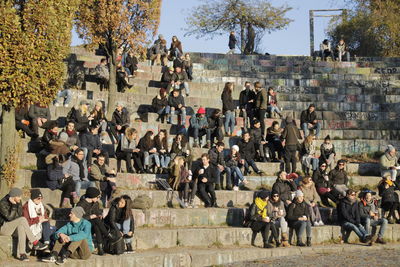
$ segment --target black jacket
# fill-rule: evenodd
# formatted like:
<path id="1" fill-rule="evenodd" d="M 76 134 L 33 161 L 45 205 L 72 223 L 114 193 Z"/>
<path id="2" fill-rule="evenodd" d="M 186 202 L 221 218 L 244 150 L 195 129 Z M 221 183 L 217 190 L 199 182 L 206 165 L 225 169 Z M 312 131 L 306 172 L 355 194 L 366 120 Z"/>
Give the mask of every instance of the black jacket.
<path id="1" fill-rule="evenodd" d="M 312 179 L 316 186 L 317 187 L 322 187 L 331 188 L 333 185 L 330 180 L 326 181 L 324 178 L 325 175 L 327 175 L 329 176 L 328 172 L 325 170 L 321 170 L 323 169 L 319 168 L 313 172 Z M 317 185 L 321 184 L 320 185 L 320 186 Z"/>
<path id="2" fill-rule="evenodd" d="M 209 117 L 208 120 L 208 128 L 211 130 L 215 130 L 215 129 L 223 127 L 223 121 L 222 117 L 216 117 L 218 118 L 213 117 Z"/>
<path id="3" fill-rule="evenodd" d="M 9 200 L 10 196 L 8 194 L 0 200 L 0 228 L 4 223 L 12 221 L 18 218 L 23 216 L 22 205 L 22 203 L 12 204 Z"/>
<path id="4" fill-rule="evenodd" d="M 142 137 L 139 141 L 137 148 L 141 150 L 141 152 L 147 152 L 153 148 L 155 147 L 155 143 L 154 139 L 152 140 L 148 143 L 147 144 L 144 137 Z"/>
<path id="5" fill-rule="evenodd" d="M 344 169 L 340 170 L 338 169 L 340 168 L 336 167 L 334 169 L 330 171 L 329 175 L 329 179 L 331 180 L 333 184 L 342 184 L 347 185 L 348 182 L 348 178 L 347 173 Z"/>
<path id="6" fill-rule="evenodd" d="M 178 80 L 178 78 L 175 73 L 169 73 L 169 71 L 165 71 L 167 72 L 164 72 L 161 78 L 161 82 L 168 83 L 172 82 L 173 80 L 174 82 Z"/>
<path id="7" fill-rule="evenodd" d="M 69 121 L 73 121 L 76 124 L 85 124 L 89 125 L 89 121 L 87 116 L 82 114 L 80 110 L 77 108 L 73 107 L 70 111 L 67 116 L 67 118 Z"/>
<path id="8" fill-rule="evenodd" d="M 198 174 L 198 172 L 199 170 L 204 168 L 202 164 L 201 166 L 196 172 L 197 175 L 196 175 L 198 182 L 198 184 L 202 184 L 204 182 L 200 181 L 204 178 L 207 178 L 207 180 L 206 184 L 210 184 L 215 183 L 216 179 L 216 167 L 215 167 L 211 164 L 207 167 L 208 168 L 204 170 L 204 174 Z"/>
<path id="9" fill-rule="evenodd" d="M 87 148 L 89 150 L 100 149 L 101 151 L 102 147 L 102 143 L 101 143 L 99 135 L 94 135 L 90 132 L 88 132 L 83 134 L 82 135 L 81 140 L 81 144 L 83 148 Z"/>
<path id="10" fill-rule="evenodd" d="M 235 49 L 235 48 L 237 41 L 235 35 L 230 34 L 229 37 L 229 44 L 228 42 L 229 49 Z"/>
<path id="11" fill-rule="evenodd" d="M 330 149 L 325 149 L 322 144 L 320 148 L 320 161 L 323 162 L 327 162 L 327 160 L 331 154 L 336 154 L 335 152 L 335 148 L 333 144 L 332 143 L 332 148 Z"/>
<path id="12" fill-rule="evenodd" d="M 255 159 L 256 152 L 254 143 L 250 138 L 249 142 L 244 142 L 244 140 L 243 139 L 238 142 L 239 150 L 241 158 L 246 160 L 246 161 Z"/>
<path id="13" fill-rule="evenodd" d="M 287 124 L 281 136 L 282 140 L 286 140 L 286 145 L 298 145 L 299 143 L 298 139 L 302 139 L 300 131 L 294 123 L 291 123 Z"/>
<path id="14" fill-rule="evenodd" d="M 309 113 L 308 109 L 303 111 L 302 111 L 300 119 L 301 123 L 301 124 L 306 123 L 312 123 L 315 119 L 316 121 L 316 112 L 314 111 L 311 113 Z"/>
<path id="15" fill-rule="evenodd" d="M 31 105 L 29 108 L 28 115 L 30 119 L 42 118 L 46 118 L 48 120 L 52 119 L 51 118 L 50 111 L 48 107 L 41 107 L 37 105 Z"/>
<path id="16" fill-rule="evenodd" d="M 223 105 L 223 113 L 225 113 L 227 111 L 232 111 L 236 108 L 235 107 L 233 100 L 232 95 L 224 91 L 221 96 L 221 98 Z"/>
<path id="17" fill-rule="evenodd" d="M 246 109 L 248 110 L 254 108 L 255 104 L 256 96 L 255 92 L 249 89 L 250 90 L 245 90 L 247 89 L 240 91 L 239 100 L 239 105 L 241 109 Z M 253 100 L 253 102 L 249 103 L 250 100 Z"/>
<path id="18" fill-rule="evenodd" d="M 180 58 L 176 58 L 173 62 L 173 67 L 175 68 L 180 67 L 182 70 L 184 66 L 184 61 Z"/>
<path id="19" fill-rule="evenodd" d="M 216 147 L 214 147 L 210 149 L 208 153 L 210 158 L 210 165 L 217 167 L 217 165 L 220 165 L 225 166 L 224 154 L 223 150 L 222 152 L 218 152 Z"/>
<path id="20" fill-rule="evenodd" d="M 178 105 L 181 104 L 184 108 L 185 106 L 185 104 L 183 96 L 181 94 L 176 97 L 175 97 L 171 95 L 168 98 L 168 105 L 171 107 L 175 107 L 173 108 L 178 109 Z"/>
<path id="21" fill-rule="evenodd" d="M 41 139 L 42 143 L 49 152 L 50 150 L 50 141 L 56 141 L 58 140 L 58 136 L 49 130 L 45 130 Z"/>
<path id="22" fill-rule="evenodd" d="M 381 203 L 388 203 L 388 202 L 392 203 L 399 202 L 399 199 L 395 191 L 395 190 L 399 190 L 400 188 L 399 184 L 396 182 L 394 182 L 394 185 L 389 187 L 390 188 L 385 188 L 385 182 L 381 181 L 378 186 L 379 197 L 380 195 L 381 197 Z"/>
<path id="23" fill-rule="evenodd" d="M 308 206 L 304 200 L 302 203 L 297 203 L 299 202 L 295 201 L 289 205 L 287 214 L 287 218 L 289 226 L 292 227 L 295 222 L 298 221 L 298 218 L 303 216 L 307 216 L 308 219 L 310 219 L 309 207 Z"/>
<path id="24" fill-rule="evenodd" d="M 262 142 L 260 141 L 265 141 L 263 136 L 262 133 L 262 129 L 260 128 L 254 128 L 250 130 L 250 135 L 252 140 L 255 144 L 258 148 L 258 145 Z"/>
<path id="25" fill-rule="evenodd" d="M 118 203 L 119 202 L 113 201 L 110 208 L 108 213 L 104 220 L 105 224 L 109 226 L 109 228 L 113 231 L 120 231 L 120 229 L 117 225 L 117 223 L 122 225 L 125 219 L 124 214 L 124 208 L 122 208 L 122 209 L 118 207 Z M 130 231 L 134 232 L 134 219 L 132 215 L 130 217 L 130 227 L 129 231 Z"/>
<path id="26" fill-rule="evenodd" d="M 91 215 L 96 215 L 100 216 L 102 215 L 102 211 L 99 206 L 99 203 L 97 202 L 90 203 L 85 200 L 86 199 L 81 199 L 77 204 L 77 206 L 79 206 L 83 208 L 85 212 L 85 213 L 83 216 L 84 219 L 89 220 Z"/>
<path id="27" fill-rule="evenodd" d="M 279 195 L 281 200 L 285 202 L 285 201 L 293 199 L 291 197 L 291 192 L 296 191 L 296 186 L 293 180 L 283 180 L 279 178 L 278 178 L 275 183 L 274 183 L 272 188 L 272 192 L 280 194 Z"/>
<path id="28" fill-rule="evenodd" d="M 123 108 L 120 114 L 116 109 L 113 113 L 111 123 L 114 125 L 118 125 L 126 127 L 129 127 L 130 121 L 130 116 L 128 110 L 125 108 Z"/>
<path id="29" fill-rule="evenodd" d="M 337 214 L 338 212 L 338 220 L 341 225 L 345 223 L 345 222 L 349 222 L 353 224 L 358 225 L 360 224 L 360 214 L 359 210 L 358 201 L 356 201 L 353 203 L 349 202 L 351 201 L 346 197 L 341 200 L 339 204 Z"/>
<path id="30" fill-rule="evenodd" d="M 168 96 L 162 97 L 159 95 L 155 96 L 152 101 L 152 106 L 155 112 L 159 111 L 160 109 L 165 108 L 168 104 Z"/>

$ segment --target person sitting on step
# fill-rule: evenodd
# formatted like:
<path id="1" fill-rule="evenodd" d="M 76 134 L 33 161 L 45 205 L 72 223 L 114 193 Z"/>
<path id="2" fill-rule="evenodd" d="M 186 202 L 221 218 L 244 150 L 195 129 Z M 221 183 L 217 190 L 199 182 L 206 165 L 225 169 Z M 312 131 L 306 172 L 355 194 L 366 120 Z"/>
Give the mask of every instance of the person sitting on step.
<path id="1" fill-rule="evenodd" d="M 146 133 L 140 140 L 137 147 L 139 148 L 144 157 L 144 166 L 145 172 L 150 173 L 159 173 L 162 171 L 160 161 L 159 154 L 155 143 L 153 130 L 152 132 L 151 130 L 146 132 Z M 154 171 L 150 170 L 154 167 Z"/>
<path id="2" fill-rule="evenodd" d="M 180 156 L 184 158 L 188 169 L 191 169 L 193 158 L 189 145 L 189 144 L 186 139 L 185 135 L 181 134 L 177 134 L 173 140 L 173 141 L 170 152 L 171 158 L 174 161 L 175 157 Z"/>
<path id="3" fill-rule="evenodd" d="M 189 131 L 192 135 L 194 139 L 193 146 L 197 148 L 197 147 L 201 146 L 203 136 L 206 136 L 206 139 L 207 145 L 204 147 L 209 149 L 211 148 L 210 137 L 210 131 L 208 127 L 208 121 L 206 116 L 206 112 L 205 108 L 201 107 L 197 110 L 197 114 L 192 115 L 190 119 L 190 124 Z"/>
<path id="4" fill-rule="evenodd" d="M 50 254 L 50 256 L 42 259 L 43 262 L 48 262 L 55 263 L 58 265 L 64 264 L 68 258 L 85 260 L 89 259 L 93 250 L 94 250 L 92 241 L 91 224 L 89 221 L 83 218 L 85 212 L 82 207 L 76 207 L 71 210 L 69 216 L 70 220 L 67 224 L 62 227 L 54 234 L 55 244 Z"/>
<path id="5" fill-rule="evenodd" d="M 82 133 L 86 132 L 89 126 L 89 117 L 90 115 L 88 110 L 89 102 L 86 100 L 81 100 L 79 104 L 79 106 L 75 106 L 71 108 L 71 109 L 67 115 L 67 120 L 69 121 L 73 121 L 75 124 L 75 128 L 78 132 Z"/>
<path id="6" fill-rule="evenodd" d="M 169 94 L 171 91 L 171 90 L 175 84 L 175 83 L 177 79 L 176 75 L 174 71 L 174 67 L 169 67 L 168 70 L 163 72 L 161 79 L 161 84 L 162 88 L 166 88 L 166 92 Z"/>
<path id="7" fill-rule="evenodd" d="M 267 207 L 267 215 L 268 213 L 271 220 L 271 221 L 275 226 L 277 230 L 278 233 L 280 227 L 281 230 L 281 240 L 283 247 L 290 247 L 290 245 L 288 241 L 288 224 L 285 218 L 286 216 L 286 211 L 284 202 L 280 199 L 279 193 L 272 191 L 271 196 L 271 197 L 268 202 Z M 272 242 L 271 238 L 270 239 Z"/>
<path id="8" fill-rule="evenodd" d="M 288 206 L 287 216 L 289 227 L 296 231 L 297 241 L 297 246 L 303 247 L 306 246 L 311 247 L 311 223 L 310 218 L 309 207 L 304 200 L 304 195 L 301 190 L 297 190 L 293 202 Z M 306 245 L 302 241 L 302 237 L 305 230 L 306 232 Z"/>
<path id="9" fill-rule="evenodd" d="M 214 139 L 216 138 L 218 142 L 222 142 L 224 137 L 222 128 L 223 126 L 223 122 L 222 113 L 220 109 L 215 109 L 212 113 L 210 117 L 208 117 L 208 128 L 210 132 L 210 147 L 206 147 L 208 148 L 212 148 L 211 147 L 214 143 Z"/>
<path id="10" fill-rule="evenodd" d="M 77 132 L 75 128 L 75 122 L 71 121 L 70 121 L 68 122 L 67 123 L 66 128 L 62 130 L 59 134 L 59 139 L 67 137 L 66 138 L 66 144 L 72 152 L 76 150 L 81 147 L 80 139 Z"/>
<path id="11" fill-rule="evenodd" d="M 320 149 L 320 161 L 326 163 L 327 165 L 330 169 L 331 171 L 334 167 L 335 158 L 336 156 L 335 147 L 332 143 L 329 135 L 328 135 L 324 138 L 324 142 L 321 144 Z"/>
<path id="12" fill-rule="evenodd" d="M 145 172 L 143 164 L 143 159 L 144 155 L 138 147 L 138 133 L 136 129 L 129 127 L 125 129 L 125 134 L 121 138 L 118 144 L 116 152 L 117 159 L 120 160 L 124 159 L 126 162 L 126 168 L 128 173 L 134 173 L 134 169 L 135 167 L 138 173 L 143 173 Z M 119 165 L 117 172 L 120 172 L 120 167 Z M 134 163 L 132 166 L 132 158 Z"/>
<path id="13" fill-rule="evenodd" d="M 155 143 L 155 147 L 157 150 L 160 161 L 161 171 L 161 173 L 165 174 L 168 173 L 168 170 L 171 159 L 169 152 L 168 143 L 168 137 L 167 130 L 165 129 L 160 129 L 158 134 L 154 137 Z"/>
<path id="14" fill-rule="evenodd" d="M 269 113 L 271 119 L 274 115 L 275 113 L 278 114 L 280 118 L 282 118 L 282 114 L 280 109 L 277 105 L 278 101 L 277 100 L 277 93 L 275 92 L 273 87 L 269 87 L 268 90 L 267 94 L 268 100 L 267 112 Z"/>
<path id="15" fill-rule="evenodd" d="M 324 225 L 319 209 L 319 204 L 321 200 L 316 190 L 315 185 L 310 176 L 305 176 L 300 183 L 299 189 L 303 192 L 304 196 L 304 200 L 307 204 L 309 207 L 310 220 L 313 226 L 322 226 Z"/>
<path id="16" fill-rule="evenodd" d="M 217 179 L 216 175 L 217 171 L 216 171 L 215 167 L 210 164 L 210 158 L 209 154 L 204 153 L 201 157 L 202 163 L 200 167 L 194 172 L 198 183 L 198 190 L 200 193 L 200 195 L 205 204 L 205 207 L 218 207 L 217 202 L 216 195 L 214 190 L 215 184 L 216 179 Z"/>
<path id="17" fill-rule="evenodd" d="M 314 171 L 318 168 L 319 164 L 319 160 L 317 156 L 316 155 L 316 138 L 314 135 L 310 135 L 305 138 L 305 139 L 301 146 L 301 150 L 300 152 L 303 170 L 303 171 L 306 175 L 310 175 L 310 170 L 311 168 L 313 172 Z"/>
<path id="18" fill-rule="evenodd" d="M 242 136 L 242 138 L 238 143 L 242 164 L 244 165 L 244 170 L 245 168 L 244 174 L 245 176 L 252 173 L 251 172 L 248 166 L 251 166 L 255 172 L 259 175 L 261 175 L 264 173 L 260 170 L 259 170 L 255 162 L 256 151 L 254 142 L 251 140 L 250 133 L 248 132 L 244 132 Z"/>
<path id="19" fill-rule="evenodd" d="M 398 217 L 396 219 L 396 209 L 400 215 L 400 204 L 399 197 L 396 190 L 400 190 L 400 185 L 395 181 L 391 180 L 390 174 L 386 174 L 378 184 L 379 195 L 381 198 L 381 203 L 380 205 L 384 216 L 387 212 L 386 218 L 390 224 L 394 224 L 395 222 L 400 223 L 400 216 Z"/>
<path id="20" fill-rule="evenodd" d="M 116 140 L 118 141 L 119 139 L 119 135 L 124 133 L 126 128 L 129 127 L 130 123 L 130 115 L 128 111 L 123 102 L 117 102 L 116 108 L 114 112 L 113 111 L 112 119 L 110 123 L 110 128 L 111 132 Z"/>
<path id="21" fill-rule="evenodd" d="M 266 162 L 271 161 L 270 159 L 270 155 L 269 148 L 267 145 L 267 143 L 264 138 L 263 134 L 261 130 L 261 124 L 259 120 L 256 118 L 253 122 L 253 127 L 250 131 L 251 140 L 252 140 L 255 146 L 255 149 L 258 155 L 258 158 L 260 162 Z"/>
<path id="22" fill-rule="evenodd" d="M 98 133 L 98 128 L 95 126 L 89 126 L 89 131 L 81 135 L 81 145 L 84 150 L 87 154 L 86 158 L 88 166 L 92 166 L 92 159 L 93 155 L 98 156 L 99 154 L 103 154 L 106 158 L 107 165 L 109 161 L 109 156 L 107 152 L 103 149 L 103 145 L 100 139 L 100 137 Z"/>
<path id="23" fill-rule="evenodd" d="M 168 107 L 168 96 L 165 88 L 160 88 L 159 93 L 158 95 L 153 98 L 152 103 L 152 107 L 154 112 L 156 112 L 159 116 L 156 121 L 160 121 L 160 122 L 164 123 L 165 116 L 167 115 L 166 110 L 167 105 Z"/>
<path id="24" fill-rule="evenodd" d="M 392 181 L 397 181 L 398 170 L 399 168 L 399 164 L 398 162 L 399 160 L 397 156 L 397 152 L 394 146 L 390 145 L 388 145 L 386 150 L 384 154 L 380 157 L 380 163 L 379 161 L 380 166 L 381 176 L 386 176 L 387 173 L 389 173 Z"/>
<path id="25" fill-rule="evenodd" d="M 326 163 L 322 163 L 319 168 L 313 173 L 312 179 L 315 184 L 318 193 L 321 199 L 322 204 L 327 207 L 334 207 L 336 202 L 338 202 L 340 194 L 334 187 L 333 184 L 330 179 L 327 170 L 327 165 Z"/>
<path id="26" fill-rule="evenodd" d="M 282 143 L 281 136 L 283 130 L 280 126 L 278 121 L 273 121 L 271 127 L 267 128 L 267 132 L 265 140 L 267 141 L 267 145 L 269 149 L 271 156 L 271 161 L 274 162 L 280 162 L 283 158 L 283 151 L 284 151 Z"/>
<path id="27" fill-rule="evenodd" d="M 270 194 L 268 191 L 262 190 L 264 191 L 259 192 L 253 203 L 250 207 L 250 225 L 252 232 L 251 245 L 255 247 L 255 240 L 258 233 L 261 232 L 262 237 L 263 241 L 263 248 L 273 248 L 273 245 L 269 243 L 269 236 L 270 230 L 278 248 L 280 245 L 277 229 L 276 229 L 275 225 L 271 220 L 270 213 L 269 215 L 267 207 Z"/>
<path id="28" fill-rule="evenodd" d="M 304 137 L 307 137 L 309 134 L 309 130 L 315 130 L 314 134 L 317 138 L 318 137 L 321 129 L 321 125 L 318 121 L 317 119 L 317 115 L 315 111 L 315 106 L 314 104 L 310 104 L 307 110 L 302 111 L 300 118 L 300 124 L 304 134 Z"/>
<path id="29" fill-rule="evenodd" d="M 233 190 L 238 192 L 239 188 L 239 181 L 245 185 L 249 183 L 248 182 L 247 180 L 243 175 L 241 169 L 242 165 L 239 151 L 239 147 L 237 145 L 233 145 L 227 157 L 225 157 L 225 161 L 226 167 L 225 166 L 227 184 L 228 184 L 228 180 L 232 185 L 233 182 Z"/>
<path id="30" fill-rule="evenodd" d="M 180 114 L 181 125 L 185 126 L 186 122 L 186 112 L 185 101 L 183 97 L 178 89 L 174 89 L 173 93 L 169 96 L 168 101 L 168 105 L 166 109 L 167 117 L 168 115 L 167 123 L 171 124 L 172 116 L 173 115 L 177 112 L 179 114 Z"/>
<path id="31" fill-rule="evenodd" d="M 39 127 L 45 129 L 47 129 L 49 125 L 48 124 L 51 120 L 51 116 L 49 108 L 47 105 L 42 105 L 39 103 L 34 104 L 30 105 L 28 112 L 28 116 L 30 120 L 31 126 L 32 124 L 32 129 L 35 134 L 39 134 Z"/>
<path id="32" fill-rule="evenodd" d="M 337 165 L 334 169 L 329 172 L 329 178 L 331 182 L 332 182 L 335 189 L 340 193 L 342 197 L 346 196 L 346 192 L 348 189 L 347 185 L 349 181 L 349 179 L 346 171 L 345 170 L 346 161 L 344 160 L 338 160 Z"/>
<path id="33" fill-rule="evenodd" d="M 288 174 L 284 171 L 280 171 L 277 178 L 275 183 L 273 184 L 272 191 L 278 193 L 280 197 L 280 199 L 284 202 L 286 209 L 292 202 L 292 192 L 296 192 L 296 185 L 293 180 L 290 180 L 287 178 Z"/>

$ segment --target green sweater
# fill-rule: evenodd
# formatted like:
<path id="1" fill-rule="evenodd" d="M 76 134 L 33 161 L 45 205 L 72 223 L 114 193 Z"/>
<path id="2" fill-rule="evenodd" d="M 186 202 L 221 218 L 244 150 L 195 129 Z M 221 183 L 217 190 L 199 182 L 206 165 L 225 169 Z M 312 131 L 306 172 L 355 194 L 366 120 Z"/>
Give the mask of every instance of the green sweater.
<path id="1" fill-rule="evenodd" d="M 55 239 L 58 239 L 58 235 L 61 233 L 66 235 L 70 237 L 71 242 L 80 241 L 84 239 L 86 239 L 88 243 L 90 250 L 93 251 L 94 249 L 92 239 L 91 228 L 91 224 L 88 220 L 82 219 L 80 221 L 76 223 L 72 222 L 69 222 L 65 225 L 55 232 L 54 237 L 55 235 Z"/>

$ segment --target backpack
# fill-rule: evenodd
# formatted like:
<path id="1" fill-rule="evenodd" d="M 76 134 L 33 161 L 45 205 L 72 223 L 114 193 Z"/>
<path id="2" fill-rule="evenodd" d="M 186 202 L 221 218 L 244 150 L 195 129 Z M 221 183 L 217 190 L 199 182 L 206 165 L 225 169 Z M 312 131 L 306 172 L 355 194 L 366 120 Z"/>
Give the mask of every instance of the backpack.
<path id="1" fill-rule="evenodd" d="M 132 208 L 137 209 L 143 209 L 141 210 L 150 209 L 153 205 L 153 199 L 146 195 L 140 195 L 134 199 L 132 206 Z"/>
<path id="2" fill-rule="evenodd" d="M 105 249 L 106 252 L 113 255 L 119 255 L 124 254 L 125 250 L 125 243 L 123 237 L 120 232 L 116 231 L 113 234 L 113 238 L 109 239 L 106 244 Z"/>

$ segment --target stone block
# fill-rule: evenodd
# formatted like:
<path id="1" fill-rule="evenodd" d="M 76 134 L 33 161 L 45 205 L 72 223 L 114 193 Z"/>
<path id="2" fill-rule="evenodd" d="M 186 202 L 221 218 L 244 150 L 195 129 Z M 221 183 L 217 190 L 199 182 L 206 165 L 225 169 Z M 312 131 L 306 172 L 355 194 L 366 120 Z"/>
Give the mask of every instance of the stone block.
<path id="1" fill-rule="evenodd" d="M 178 233 L 177 237 L 178 243 L 182 246 L 188 247 L 197 246 L 202 246 L 207 247 L 216 244 L 217 238 L 216 229 L 214 228 L 192 228 L 190 229 L 178 229 L 177 232 Z"/>
<path id="2" fill-rule="evenodd" d="M 9 259 L 12 257 L 12 253 L 13 245 L 12 238 L 9 236 L 0 236 L 0 261 L 7 260 L 5 259 Z"/>
<path id="3" fill-rule="evenodd" d="M 209 225 L 227 225 L 227 216 L 228 210 L 226 209 L 210 208 L 209 211 Z"/>
<path id="4" fill-rule="evenodd" d="M 176 229 L 164 229 L 160 231 L 154 231 L 154 229 L 139 229 L 135 231 L 136 249 L 141 249 L 164 248 L 171 248 L 177 246 L 177 237 L 178 237 Z"/>
<path id="5" fill-rule="evenodd" d="M 167 225 L 171 225 L 171 213 L 175 210 L 169 209 L 151 209 L 145 211 L 146 219 L 146 224 L 147 224 L 152 227 L 161 227 Z"/>

